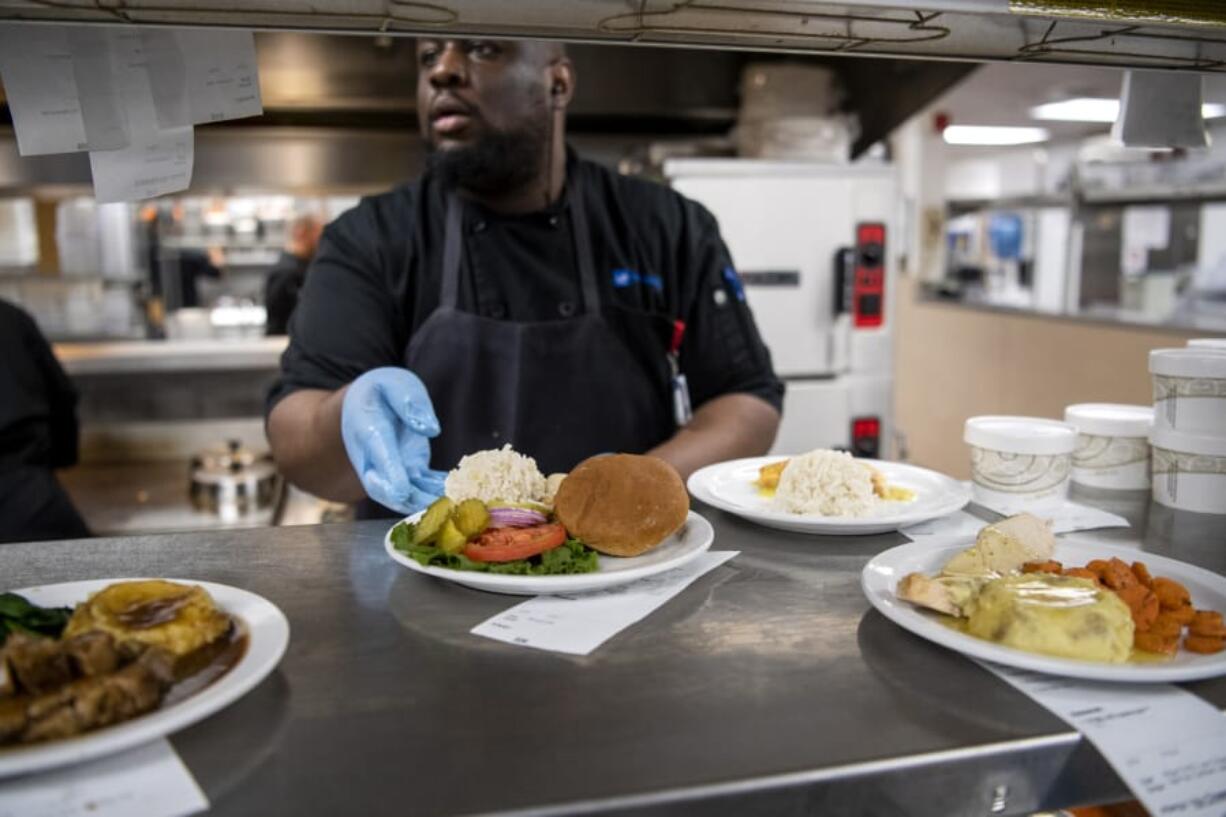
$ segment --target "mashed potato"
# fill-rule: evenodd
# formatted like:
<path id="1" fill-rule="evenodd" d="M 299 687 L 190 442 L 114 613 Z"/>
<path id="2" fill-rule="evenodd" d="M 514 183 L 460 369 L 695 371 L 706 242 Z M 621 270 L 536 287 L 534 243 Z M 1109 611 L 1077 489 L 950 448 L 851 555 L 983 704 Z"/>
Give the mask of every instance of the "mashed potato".
<path id="1" fill-rule="evenodd" d="M 785 511 L 797 514 L 850 517 L 864 516 L 872 510 L 876 502 L 871 469 L 856 460 L 848 453 L 824 449 L 819 449 L 791 459 L 781 473 L 775 495 L 775 505 Z"/>
<path id="2" fill-rule="evenodd" d="M 211 596 L 202 587 L 161 580 L 141 580 L 115 583 L 94 594 L 85 602 L 77 606 L 64 632 L 65 638 L 93 631 L 108 632 L 118 643 L 133 642 L 166 649 L 176 657 L 182 657 L 212 643 L 229 632 L 232 622 L 230 617 L 219 610 Z"/>
<path id="3" fill-rule="evenodd" d="M 514 451 L 509 444 L 502 448 L 477 452 L 463 457 L 456 468 L 447 475 L 445 482 L 445 495 L 457 503 L 466 499 L 475 498 L 487 503 L 496 501 L 509 503 L 542 502 L 547 498 L 547 484 L 534 459 Z"/>

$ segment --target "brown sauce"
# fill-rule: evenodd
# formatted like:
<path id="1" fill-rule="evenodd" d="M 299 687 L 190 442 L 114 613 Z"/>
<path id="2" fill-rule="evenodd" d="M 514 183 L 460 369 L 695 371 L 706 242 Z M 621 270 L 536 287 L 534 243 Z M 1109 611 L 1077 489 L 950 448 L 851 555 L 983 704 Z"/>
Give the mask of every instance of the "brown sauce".
<path id="1" fill-rule="evenodd" d="M 195 695 L 221 678 L 240 662 L 248 649 L 250 638 L 245 624 L 236 618 L 227 635 L 183 658 L 175 669 L 179 678 L 167 693 L 159 709 L 171 706 Z"/>

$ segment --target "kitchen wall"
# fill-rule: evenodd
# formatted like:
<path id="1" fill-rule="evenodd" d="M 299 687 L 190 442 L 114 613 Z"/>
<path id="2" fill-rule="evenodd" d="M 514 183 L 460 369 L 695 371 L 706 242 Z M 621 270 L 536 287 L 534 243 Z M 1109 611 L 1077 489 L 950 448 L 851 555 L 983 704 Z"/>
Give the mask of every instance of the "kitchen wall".
<path id="1" fill-rule="evenodd" d="M 1187 338 L 1205 335 L 1047 316 L 979 310 L 959 305 L 919 300 L 914 277 L 902 277 L 897 300 L 895 409 L 896 427 L 905 437 L 905 449 L 911 461 L 960 478 L 969 478 L 969 461 L 961 430 L 966 417 L 982 414 L 1009 414 L 1061 418 L 1065 405 L 1080 402 L 1152 403 L 1147 357 L 1149 349 L 1185 345 Z"/>

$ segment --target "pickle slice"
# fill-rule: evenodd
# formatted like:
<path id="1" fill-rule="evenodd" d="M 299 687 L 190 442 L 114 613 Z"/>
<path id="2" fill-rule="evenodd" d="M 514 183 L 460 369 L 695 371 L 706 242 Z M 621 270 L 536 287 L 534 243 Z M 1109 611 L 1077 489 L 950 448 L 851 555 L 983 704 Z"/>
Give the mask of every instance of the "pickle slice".
<path id="1" fill-rule="evenodd" d="M 430 505 L 419 521 L 415 525 L 413 530 L 412 545 L 416 547 L 429 544 L 434 540 L 450 517 L 456 504 L 448 497 L 441 497 Z"/>
<path id="2" fill-rule="evenodd" d="M 471 498 L 460 502 L 451 518 L 457 528 L 467 539 L 471 539 L 482 533 L 489 524 L 490 515 L 485 505 L 479 499 Z"/>
<path id="3" fill-rule="evenodd" d="M 436 544 L 444 554 L 454 554 L 460 552 L 467 543 L 467 538 L 457 527 L 452 519 L 446 519 L 443 524 L 437 536 Z"/>

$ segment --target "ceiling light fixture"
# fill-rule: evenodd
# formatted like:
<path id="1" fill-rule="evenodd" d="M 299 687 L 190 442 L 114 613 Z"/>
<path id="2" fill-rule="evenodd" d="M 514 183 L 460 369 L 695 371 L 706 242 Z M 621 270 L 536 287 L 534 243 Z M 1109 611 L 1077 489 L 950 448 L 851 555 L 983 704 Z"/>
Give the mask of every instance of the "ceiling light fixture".
<path id="1" fill-rule="evenodd" d="M 1080 97 L 1041 105 L 1031 108 L 1030 113 L 1032 118 L 1040 120 L 1081 122 L 1114 123 L 1118 117 L 1119 109 L 1119 99 L 1107 98 Z M 1202 116 L 1206 119 L 1218 118 L 1226 116 L 1226 104 L 1214 103 L 1203 103 L 1202 108 Z"/>
<path id="2" fill-rule="evenodd" d="M 1031 144 L 1046 141 L 1049 136 L 1048 131 L 1042 128 L 1031 127 L 952 125 L 942 131 L 943 140 L 948 144 L 955 145 L 1004 146 Z"/>

